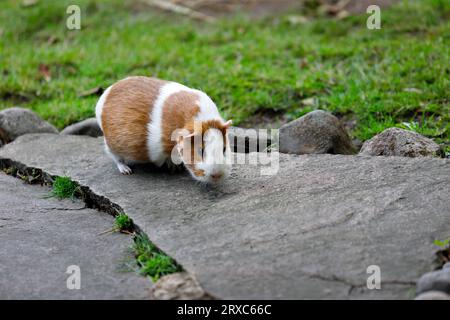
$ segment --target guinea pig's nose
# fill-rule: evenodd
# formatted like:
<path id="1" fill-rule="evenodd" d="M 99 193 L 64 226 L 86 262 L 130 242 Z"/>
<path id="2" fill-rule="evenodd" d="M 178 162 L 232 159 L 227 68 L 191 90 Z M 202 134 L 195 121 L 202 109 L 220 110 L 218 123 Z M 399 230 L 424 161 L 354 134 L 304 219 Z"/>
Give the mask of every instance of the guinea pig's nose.
<path id="1" fill-rule="evenodd" d="M 223 174 L 221 173 L 214 173 L 216 174 L 211 174 L 211 179 L 215 181 L 220 180 L 222 178 Z"/>

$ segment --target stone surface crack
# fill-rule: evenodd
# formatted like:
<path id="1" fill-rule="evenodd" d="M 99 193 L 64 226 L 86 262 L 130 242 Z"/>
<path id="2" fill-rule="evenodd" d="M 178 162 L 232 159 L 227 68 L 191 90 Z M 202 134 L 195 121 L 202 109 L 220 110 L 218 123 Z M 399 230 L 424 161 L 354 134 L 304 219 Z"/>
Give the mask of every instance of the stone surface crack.
<path id="1" fill-rule="evenodd" d="M 80 211 L 88 208 L 85 206 L 77 208 L 70 208 L 56 207 L 40 208 L 41 209 L 51 211 L 51 210 L 66 211 Z"/>
<path id="2" fill-rule="evenodd" d="M 95 194 L 89 187 L 80 185 L 82 195 L 81 200 L 86 204 L 82 207 L 72 208 L 50 207 L 41 209 L 48 210 L 75 211 L 91 208 L 116 216 L 118 212 L 125 212 L 122 208 L 105 197 Z M 38 178 L 28 182 L 31 184 L 39 184 L 43 185 L 50 184 L 50 186 L 56 177 L 47 173 L 43 170 L 34 167 L 30 167 L 22 163 L 10 159 L 0 158 L 0 170 L 4 171 L 8 174 L 16 177 L 20 175 L 23 176 L 30 176 L 31 172 L 34 176 L 38 172 Z M 134 228 L 137 233 L 145 233 L 138 225 L 134 225 Z M 214 297 L 203 289 L 205 296 Z M 13 224 L 6 224 L 4 225 L 0 225 L 0 229 Z M 8 218 L 2 219 L 0 217 L 0 220 L 13 220 Z M 15 171 L 13 172 L 9 172 L 12 167 Z"/>
<path id="3" fill-rule="evenodd" d="M 350 295 L 354 289 L 367 287 L 367 284 L 357 284 L 335 275 L 327 275 L 329 276 L 318 274 L 310 273 L 306 273 L 307 276 L 314 279 L 318 279 L 323 281 L 338 282 L 349 287 L 348 291 L 348 295 Z M 411 286 L 415 286 L 416 282 L 412 281 L 394 280 L 382 280 L 380 285 L 396 285 Z"/>

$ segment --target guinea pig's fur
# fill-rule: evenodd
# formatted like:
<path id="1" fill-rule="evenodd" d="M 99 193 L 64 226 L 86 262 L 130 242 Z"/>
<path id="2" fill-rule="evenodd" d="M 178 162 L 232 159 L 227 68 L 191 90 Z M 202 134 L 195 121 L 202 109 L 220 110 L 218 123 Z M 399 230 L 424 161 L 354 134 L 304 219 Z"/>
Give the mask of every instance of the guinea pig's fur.
<path id="1" fill-rule="evenodd" d="M 105 90 L 96 106 L 96 115 L 97 121 L 104 134 L 105 146 L 107 152 L 116 164 L 121 174 L 132 174 L 129 164 L 150 162 L 160 166 L 164 164 L 173 165 L 172 158 L 173 151 L 180 156 L 184 165 L 195 179 L 204 182 L 219 182 L 229 174 L 230 168 L 230 149 L 227 134 L 231 121 L 224 121 L 220 115 L 215 104 L 204 92 L 190 88 L 175 82 L 171 82 L 149 77 L 136 76 L 126 78 L 117 82 Z M 181 130 L 182 135 L 174 136 L 175 130 Z"/>

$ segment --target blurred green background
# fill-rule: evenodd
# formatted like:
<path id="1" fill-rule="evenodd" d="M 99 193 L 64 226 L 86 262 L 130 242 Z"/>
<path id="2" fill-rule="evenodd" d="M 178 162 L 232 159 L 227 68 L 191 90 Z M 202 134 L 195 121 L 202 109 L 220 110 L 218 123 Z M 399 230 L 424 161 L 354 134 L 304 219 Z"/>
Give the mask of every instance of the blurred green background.
<path id="1" fill-rule="evenodd" d="M 367 13 L 345 14 L 324 9 L 323 1 L 304 0 L 285 10 L 268 9 L 256 14 L 253 9 L 233 10 L 218 4 L 202 11 L 214 18 L 214 22 L 202 21 L 182 14 L 170 13 L 138 0 L 120 0 L 29 1 L 1 1 L 0 9 L 0 110 L 14 105 L 32 109 L 59 128 L 94 115 L 94 107 L 100 91 L 116 81 L 130 75 L 147 75 L 175 81 L 206 91 L 217 104 L 224 116 L 243 126 L 275 127 L 315 109 L 329 110 L 343 120 L 353 137 L 363 141 L 388 127 L 399 126 L 421 133 L 448 147 L 450 134 L 449 119 L 450 4 L 448 0 L 400 1 L 382 10 L 382 30 L 370 30 L 366 28 Z M 81 30 L 67 30 L 66 25 L 66 7 L 75 3 L 81 7 Z"/>

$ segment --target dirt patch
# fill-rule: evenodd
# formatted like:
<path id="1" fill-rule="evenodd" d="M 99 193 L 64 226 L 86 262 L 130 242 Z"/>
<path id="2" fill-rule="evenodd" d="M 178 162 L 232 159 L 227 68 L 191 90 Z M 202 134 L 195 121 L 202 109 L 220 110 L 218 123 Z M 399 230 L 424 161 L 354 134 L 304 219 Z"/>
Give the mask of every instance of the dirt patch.
<path id="1" fill-rule="evenodd" d="M 189 2 L 197 2 L 191 7 L 206 14 L 214 16 L 219 16 L 229 14 L 234 14 L 244 12 L 249 13 L 253 16 L 264 16 L 279 13 L 290 10 L 299 9 L 303 7 L 303 3 L 301 1 L 289 0 L 262 0 L 258 1 L 252 0 L 212 0 L 200 1 L 178 0 L 179 3 L 185 3 L 185 5 L 189 6 Z"/>
<path id="2" fill-rule="evenodd" d="M 379 8 L 386 8 L 400 1 L 398 0 L 352 0 L 343 8 L 346 10 L 350 13 L 356 14 L 358 13 L 362 13 L 366 12 L 367 7 L 371 5 L 377 5 L 381 7 Z"/>
<path id="3" fill-rule="evenodd" d="M 267 16 L 282 13 L 288 11 L 301 13 L 307 15 L 315 10 L 332 16 L 337 15 L 343 11 L 351 14 L 364 13 L 369 5 L 377 5 L 384 9 L 395 3 L 399 0 L 301 0 L 303 1 L 295 0 L 171 0 L 170 2 L 176 5 L 184 6 L 207 15 L 216 17 L 233 14 L 246 13 L 256 17 Z"/>
<path id="4" fill-rule="evenodd" d="M 436 253 L 437 257 L 438 268 L 436 269 L 441 269 L 446 263 L 450 262 L 450 247 L 447 248 L 442 250 L 441 250 Z"/>
<path id="5" fill-rule="evenodd" d="M 240 124 L 241 127 L 246 128 L 262 128 L 266 129 L 273 128 L 278 128 L 289 121 L 288 117 L 286 116 L 284 112 L 272 110 L 273 109 L 268 109 L 257 113 L 249 117 Z"/>
<path id="6" fill-rule="evenodd" d="M 0 147 L 1 147 L 6 144 L 10 142 L 10 140 L 8 136 L 5 131 L 1 128 L 0 129 Z"/>
<path id="7" fill-rule="evenodd" d="M 33 95 L 32 93 L 28 93 L 5 91 L 0 91 L 0 100 L 4 101 L 8 101 L 12 103 L 17 104 L 26 103 L 32 100 Z"/>

